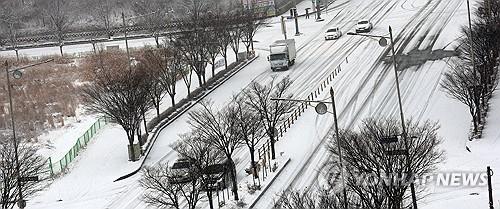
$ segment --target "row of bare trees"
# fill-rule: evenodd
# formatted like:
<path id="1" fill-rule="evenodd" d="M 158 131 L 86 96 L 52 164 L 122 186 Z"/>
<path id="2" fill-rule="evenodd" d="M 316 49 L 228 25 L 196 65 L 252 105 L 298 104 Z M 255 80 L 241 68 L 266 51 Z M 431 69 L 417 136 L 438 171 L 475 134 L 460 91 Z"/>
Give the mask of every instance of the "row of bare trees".
<path id="1" fill-rule="evenodd" d="M 212 67 L 212 78 L 215 74 L 216 59 L 222 56 L 225 60 L 227 69 L 227 49 L 234 46 L 233 51 L 238 54 L 239 43 L 243 41 L 243 31 L 252 31 L 252 35 L 246 37 L 253 43 L 253 36 L 262 23 L 251 11 L 243 10 L 239 7 L 223 7 L 217 4 L 209 5 L 207 1 L 195 0 L 178 2 L 176 8 L 185 12 L 186 15 L 179 17 L 176 32 L 172 33 L 161 43 L 156 39 L 157 43 L 156 47 L 149 47 L 136 51 L 129 55 L 120 51 L 108 51 L 98 50 L 86 59 L 84 67 L 86 73 L 83 79 L 89 82 L 83 88 L 84 103 L 90 111 L 107 116 L 122 126 L 127 133 L 130 147 L 133 146 L 135 135 L 139 138 L 140 145 L 144 143 L 141 139 L 141 121 L 145 128 L 147 123 L 145 115 L 153 107 L 156 111 L 156 116 L 160 116 L 160 105 L 167 94 L 170 98 L 172 107 L 176 107 L 177 81 L 182 79 L 188 91 L 187 97 L 191 99 L 192 73 L 197 75 L 200 89 L 206 86 L 206 74 L 205 69 L 209 63 Z M 146 18 L 157 13 L 151 5 L 145 6 L 146 2 L 136 2 L 142 5 L 138 10 Z M 157 7 L 163 3 L 159 1 Z M 152 29 L 158 26 L 152 25 Z M 130 158 L 135 160 L 136 156 Z"/>
<path id="2" fill-rule="evenodd" d="M 189 208 L 194 208 L 197 201 L 189 200 L 181 191 L 189 190 L 191 195 L 196 188 L 198 192 L 205 191 L 211 208 L 213 208 L 212 189 L 217 187 L 216 182 L 223 176 L 227 177 L 235 200 L 239 200 L 236 164 L 233 158 L 236 151 L 244 147 L 248 149 L 250 157 L 250 169 L 254 179 L 259 178 L 255 151 L 265 140 L 266 136 L 275 137 L 269 130 L 273 130 L 277 124 L 282 123 L 285 117 L 291 110 L 293 106 L 289 102 L 268 100 L 274 97 L 292 97 L 287 91 L 291 83 L 288 77 L 280 81 L 275 80 L 265 85 L 253 83 L 239 96 L 235 95 L 233 101 L 228 105 L 220 109 L 210 101 L 205 101 L 200 104 L 199 108 L 190 112 L 188 122 L 192 130 L 185 134 L 181 135 L 181 139 L 172 146 L 174 150 L 178 152 L 180 158 L 189 160 L 192 164 L 188 173 L 192 180 L 180 184 L 172 183 L 172 177 L 177 173 L 164 164 L 145 169 L 141 182 L 145 190 L 144 198 L 146 202 L 156 206 L 173 206 L 178 208 L 178 198 L 183 197 L 189 204 Z M 223 167 L 217 172 L 217 166 Z M 151 175 L 152 171 L 156 175 Z"/>
<path id="3" fill-rule="evenodd" d="M 231 48 L 236 57 L 236 61 L 240 60 L 239 56 L 240 43 L 244 43 L 250 46 L 253 42 L 253 38 L 258 29 L 264 24 L 264 21 L 257 18 L 256 14 L 252 11 L 239 6 L 234 7 L 220 5 L 222 4 L 213 1 L 214 5 L 210 5 L 211 1 L 189 0 L 179 4 L 178 9 L 187 15 L 175 20 L 178 24 L 174 25 L 177 32 L 167 35 L 168 42 L 179 49 L 185 59 L 186 63 L 198 77 L 199 87 L 206 83 L 205 72 L 207 64 L 211 64 L 212 68 L 212 77 L 215 73 L 215 64 L 217 56 L 222 56 L 224 59 L 225 66 L 227 69 L 228 61 L 228 52 Z M 247 55 L 251 49 L 247 46 Z"/>
<path id="4" fill-rule="evenodd" d="M 343 130 L 339 135 L 339 145 L 334 137 L 329 143 L 328 148 L 331 155 L 329 160 L 324 167 L 323 174 L 324 184 L 319 187 L 304 191 L 285 191 L 275 202 L 275 208 L 282 209 L 302 208 L 307 209 L 342 209 L 351 208 L 376 209 L 385 208 L 389 209 L 402 208 L 411 208 L 411 200 L 409 192 L 410 183 L 431 173 L 436 169 L 436 165 L 444 159 L 444 153 L 439 148 L 441 141 L 437 134 L 439 127 L 437 123 L 427 121 L 421 122 L 407 121 L 408 134 L 413 137 L 406 139 L 400 139 L 396 144 L 381 144 L 381 138 L 397 135 L 400 131 L 400 122 L 392 119 L 376 119 L 370 118 L 364 120 L 357 131 Z M 405 149 L 408 147 L 408 155 L 391 155 L 389 151 Z M 339 163 L 338 146 L 340 146 L 343 162 L 341 167 Z M 346 196 L 344 197 L 344 188 Z"/>
<path id="5" fill-rule="evenodd" d="M 496 0 L 487 0 L 479 2 L 477 10 L 475 12 L 476 18 L 471 22 L 470 27 L 463 27 L 462 32 L 463 36 L 459 41 L 460 45 L 456 50 L 461 53 L 458 58 L 453 60 L 450 64 L 451 71 L 445 73 L 441 87 L 449 96 L 468 106 L 469 112 L 472 118 L 473 124 L 473 130 L 472 137 L 478 137 L 484 123 L 484 119 L 488 106 L 488 101 L 498 84 L 498 60 L 500 49 L 500 1 Z"/>
<path id="6" fill-rule="evenodd" d="M 76 1 L 60 0 L 45 0 L 43 1 L 24 2 L 18 1 L 4 1 L 0 2 L 0 29 L 4 29 L 0 33 L 7 37 L 10 42 L 10 45 L 17 50 L 18 45 L 17 40 L 22 28 L 24 21 L 30 17 L 37 16 L 41 19 L 47 20 L 48 29 L 54 34 L 60 46 L 60 50 L 62 55 L 62 46 L 64 42 L 65 35 L 76 20 L 72 14 L 72 12 L 76 6 Z M 8 43 L 0 43 L 0 45 L 6 44 Z"/>
<path id="7" fill-rule="evenodd" d="M 0 12 L 0 33 L 8 37 L 11 46 L 17 50 L 17 41 L 24 19 L 34 15 L 41 15 L 49 21 L 48 28 L 56 38 L 60 48 L 61 55 L 63 55 L 63 46 L 68 32 L 75 28 L 82 27 L 82 23 L 74 14 L 75 8 L 82 7 L 88 9 L 88 16 L 107 32 L 109 38 L 113 35 L 112 29 L 116 27 L 123 27 L 132 24 L 146 26 L 146 29 L 155 40 L 157 47 L 161 46 L 160 37 L 166 32 L 191 31 L 186 34 L 169 36 L 170 40 L 175 40 L 181 45 L 186 47 L 195 44 L 196 49 L 188 49 L 191 53 L 195 51 L 203 54 L 191 54 L 196 61 L 195 72 L 205 71 L 202 65 L 198 62 L 208 60 L 207 55 L 213 62 L 219 53 L 227 59 L 227 52 L 229 47 L 237 54 L 241 42 L 243 41 L 249 53 L 249 47 L 253 45 L 253 36 L 262 23 L 253 11 L 244 9 L 239 1 L 231 0 L 227 2 L 215 0 L 205 1 L 196 0 L 182 1 L 155 0 L 149 1 L 143 0 L 133 2 L 130 6 L 130 11 L 133 15 L 122 22 L 121 18 L 116 18 L 116 7 L 120 4 L 119 0 L 95 0 L 85 3 L 69 0 L 44 0 L 34 2 L 30 4 L 13 1 L 2 2 Z M 175 22 L 179 24 L 168 24 Z M 118 24 L 116 19 L 120 20 Z"/>

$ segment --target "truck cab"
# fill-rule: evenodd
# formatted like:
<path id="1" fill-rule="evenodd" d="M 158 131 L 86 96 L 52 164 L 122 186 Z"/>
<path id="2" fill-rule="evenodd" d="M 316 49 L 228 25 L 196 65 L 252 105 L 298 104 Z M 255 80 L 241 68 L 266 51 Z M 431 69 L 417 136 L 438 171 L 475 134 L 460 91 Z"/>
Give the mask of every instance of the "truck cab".
<path id="1" fill-rule="evenodd" d="M 276 41 L 271 45 L 270 46 L 270 54 L 268 58 L 269 61 L 271 66 L 272 71 L 274 71 L 282 69 L 286 70 L 295 63 L 295 58 L 296 54 L 295 43 L 294 39 L 289 39 L 285 40 L 280 40 Z"/>

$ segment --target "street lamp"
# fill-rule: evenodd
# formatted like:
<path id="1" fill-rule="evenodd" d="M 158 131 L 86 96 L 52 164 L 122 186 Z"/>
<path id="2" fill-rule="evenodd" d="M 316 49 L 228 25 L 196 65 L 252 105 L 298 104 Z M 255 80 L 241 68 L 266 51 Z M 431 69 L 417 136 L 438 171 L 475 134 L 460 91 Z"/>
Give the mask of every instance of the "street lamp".
<path id="1" fill-rule="evenodd" d="M 395 77 L 397 93 L 399 106 L 399 110 L 400 114 L 402 130 L 402 136 L 404 141 L 405 149 L 409 151 L 407 140 L 407 136 L 404 116 L 403 112 L 401 96 L 400 89 L 396 59 L 396 55 L 394 45 L 393 35 L 391 26 L 389 26 L 389 32 L 390 36 L 389 37 L 385 36 L 373 35 L 363 34 L 348 32 L 347 35 L 353 35 L 369 37 L 380 38 L 379 41 L 379 45 L 383 47 L 387 46 L 387 39 L 390 39 L 390 44 L 392 55 L 392 61 L 393 61 Z M 412 195 L 413 209 L 417 209 L 417 202 L 415 192 L 414 182 L 411 182 L 410 186 Z M 406 159 L 408 166 L 409 164 L 409 156 L 408 154 Z M 409 165 L 408 168 L 411 173 L 410 167 Z"/>
<path id="2" fill-rule="evenodd" d="M 11 87 L 10 82 L 10 72 L 16 80 L 22 78 L 22 70 L 35 66 L 47 63 L 53 61 L 53 59 L 49 59 L 44 61 L 12 69 L 9 69 L 9 64 L 6 60 L 4 64 L 5 68 L 7 83 L 8 94 L 9 100 L 9 108 L 12 130 L 13 140 L 15 159 L 16 168 L 15 169 L 16 175 L 17 181 L 16 179 L 17 184 L 19 199 L 17 203 L 19 208 L 23 209 L 26 205 L 26 202 L 23 197 L 22 190 L 21 179 L 24 179 L 20 175 L 20 168 L 18 152 L 18 143 L 16 137 L 13 106 L 12 97 Z"/>
<path id="3" fill-rule="evenodd" d="M 338 152 L 339 160 L 339 165 L 342 178 L 343 192 L 344 204 L 344 208 L 347 209 L 347 194 L 345 182 L 344 169 L 342 158 L 341 150 L 339 133 L 337 116 L 336 111 L 336 107 L 334 97 L 334 91 L 332 87 L 330 89 L 331 102 L 312 100 L 301 100 L 297 99 L 279 98 L 271 98 L 271 100 L 276 101 L 286 101 L 297 102 L 314 103 L 318 103 L 315 108 L 315 110 L 318 114 L 322 115 L 327 113 L 328 112 L 327 108 L 326 103 L 332 104 L 334 120 L 335 131 L 337 143 Z"/>

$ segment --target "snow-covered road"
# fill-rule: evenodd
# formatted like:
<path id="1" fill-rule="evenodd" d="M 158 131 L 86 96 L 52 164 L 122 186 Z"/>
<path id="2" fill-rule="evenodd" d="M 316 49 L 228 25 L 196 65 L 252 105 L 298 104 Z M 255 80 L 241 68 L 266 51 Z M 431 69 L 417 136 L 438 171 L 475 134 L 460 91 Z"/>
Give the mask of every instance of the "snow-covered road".
<path id="1" fill-rule="evenodd" d="M 398 53 L 405 53 L 415 50 L 451 48 L 451 44 L 457 37 L 458 25 L 465 22 L 464 16 L 465 8 L 462 1 L 448 0 L 337 0 L 327 14 L 323 14 L 324 22 L 316 22 L 312 19 L 299 19 L 302 36 L 295 37 L 298 48 L 297 64 L 285 72 L 271 72 L 266 58 L 268 45 L 278 39 L 282 39 L 278 18 L 270 19 L 271 24 L 257 33 L 255 46 L 260 57 L 208 96 L 218 108 L 222 108 L 231 101 L 233 94 L 237 94 L 252 81 L 263 83 L 268 82 L 274 75 L 280 79 L 289 76 L 294 82 L 290 89 L 298 99 L 305 99 L 340 65 L 343 71 L 334 79 L 333 86 L 335 90 L 341 128 L 353 128 L 364 118 L 371 116 L 396 116 L 398 112 L 392 64 L 383 61 L 389 53 L 389 49 L 380 47 L 375 39 L 352 36 L 345 36 L 335 41 L 324 41 L 323 34 L 328 27 L 337 26 L 345 33 L 352 31 L 358 19 L 370 19 L 374 24 L 374 30 L 370 33 L 378 35 L 388 35 L 387 28 L 391 25 L 393 29 Z M 329 138 L 333 118 L 329 115 L 319 116 L 309 108 L 277 144 L 278 154 L 281 150 L 291 157 L 290 163 L 254 208 L 270 208 L 275 194 L 287 188 L 294 189 L 315 188 L 320 177 L 321 168 L 328 155 L 324 145 Z M 113 183 L 96 180 L 94 185 L 81 185 L 62 178 L 56 182 L 59 186 L 54 188 L 66 187 L 76 191 L 62 202 L 57 202 L 55 192 L 63 192 L 49 189 L 37 198 L 33 208 L 125 208 L 150 208 L 140 200 L 143 191 L 138 184 L 139 174 L 119 182 Z M 442 61 L 435 61 L 403 70 L 400 74 L 404 111 L 408 118 L 412 117 L 416 120 L 429 119 L 429 112 L 435 111 L 435 105 L 442 93 L 438 92 L 438 86 L 442 72 L 446 69 L 446 63 Z M 169 145 L 179 139 L 179 135 L 189 131 L 186 114 L 161 131 L 145 165 L 153 165 L 160 162 L 172 162 L 178 157 Z M 239 180 L 245 175 L 244 168 L 248 166 L 249 153 L 243 147 L 235 155 Z M 292 37 L 294 30 L 293 21 L 287 21 L 288 36 Z M 311 5 L 310 1 L 305 1 L 298 5 L 300 11 Z M 92 177 L 71 173 L 73 179 Z M 330 98 L 324 91 L 319 98 L 326 99 Z M 84 163 L 76 165 L 79 169 L 88 166 Z M 202 202 L 199 206 L 206 207 L 208 203 Z M 124 152 L 121 148 L 115 152 Z"/>

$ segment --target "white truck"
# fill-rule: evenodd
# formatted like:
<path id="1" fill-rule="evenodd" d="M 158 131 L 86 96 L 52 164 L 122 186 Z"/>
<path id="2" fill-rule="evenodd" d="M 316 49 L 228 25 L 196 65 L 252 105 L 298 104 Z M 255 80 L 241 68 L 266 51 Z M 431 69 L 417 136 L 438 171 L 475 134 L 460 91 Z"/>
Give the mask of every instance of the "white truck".
<path id="1" fill-rule="evenodd" d="M 270 45 L 270 54 L 268 58 L 269 61 L 271 66 L 272 71 L 275 71 L 279 69 L 283 69 L 286 70 L 295 63 L 296 53 L 295 40 L 293 39 L 288 39 L 284 40 L 278 40 L 274 42 L 274 43 Z"/>

